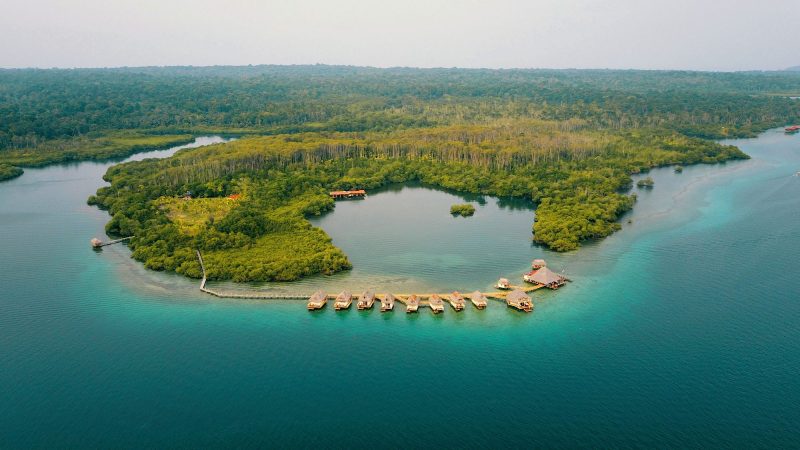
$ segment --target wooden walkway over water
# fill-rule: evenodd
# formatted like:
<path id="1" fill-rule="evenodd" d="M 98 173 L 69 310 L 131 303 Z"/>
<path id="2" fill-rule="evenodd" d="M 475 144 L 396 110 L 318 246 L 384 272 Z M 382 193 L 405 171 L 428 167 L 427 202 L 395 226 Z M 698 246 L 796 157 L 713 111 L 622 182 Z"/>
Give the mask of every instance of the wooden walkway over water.
<path id="1" fill-rule="evenodd" d="M 135 236 L 126 237 L 106 242 L 102 242 L 100 239 L 94 238 L 90 241 L 93 248 L 100 248 L 111 245 L 115 244 L 132 239 Z"/>
<path id="2" fill-rule="evenodd" d="M 235 290 L 221 290 L 211 289 L 206 286 L 207 282 L 206 270 L 202 256 L 200 252 L 196 251 L 197 256 L 202 270 L 202 278 L 200 284 L 200 291 L 219 298 L 244 299 L 281 300 L 300 300 L 307 301 L 314 294 L 308 293 L 274 293 L 266 291 Z M 446 293 L 410 293 L 392 294 L 398 302 L 407 305 L 407 301 L 410 296 L 416 295 L 419 300 L 419 307 L 430 307 L 429 301 L 430 297 L 436 295 L 447 301 L 452 292 Z M 529 293 L 545 287 L 542 285 L 527 285 L 525 286 L 509 286 L 509 290 L 482 293 L 485 297 L 505 302 L 506 295 L 515 290 L 519 290 Z M 388 294 L 374 294 L 377 300 L 384 300 Z M 327 299 L 334 300 L 338 294 L 327 294 Z"/>

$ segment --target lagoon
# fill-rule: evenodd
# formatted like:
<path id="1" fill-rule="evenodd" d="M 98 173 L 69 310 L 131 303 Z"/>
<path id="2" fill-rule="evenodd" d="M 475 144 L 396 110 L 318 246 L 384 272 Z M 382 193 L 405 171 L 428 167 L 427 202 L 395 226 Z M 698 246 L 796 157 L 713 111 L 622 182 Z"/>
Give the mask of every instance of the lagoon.
<path id="1" fill-rule="evenodd" d="M 533 210 L 489 197 L 481 200 L 418 186 L 386 189 L 362 201 L 340 202 L 332 213 L 315 219 L 350 256 L 356 268 L 349 273 L 302 282 L 334 286 L 348 277 L 400 285 L 486 286 L 501 275 L 514 276 L 526 268 L 533 257 L 544 256 L 553 267 L 564 268 L 575 281 L 557 292 L 536 293 L 536 312 L 526 316 L 492 303 L 486 310 L 438 315 L 324 310 L 310 315 L 299 302 L 224 301 L 199 294 L 196 281 L 143 269 L 122 245 L 92 252 L 87 239 L 101 234 L 109 215 L 85 204 L 108 165 L 91 162 L 29 170 L 0 188 L 0 447 L 190 447 L 209 446 L 446 447 L 529 446 L 578 447 L 795 447 L 800 419 L 800 351 L 800 271 L 795 262 L 800 250 L 800 177 L 800 138 L 773 129 L 755 139 L 733 141 L 754 159 L 711 166 L 689 166 L 679 175 L 668 168 L 652 170 L 653 190 L 636 190 L 640 200 L 616 234 L 571 253 L 553 254 L 530 244 Z M 452 218 L 448 205 L 466 200 L 478 205 L 475 217 Z M 437 432 L 409 432 L 409 428 L 424 430 L 437 423 Z"/>

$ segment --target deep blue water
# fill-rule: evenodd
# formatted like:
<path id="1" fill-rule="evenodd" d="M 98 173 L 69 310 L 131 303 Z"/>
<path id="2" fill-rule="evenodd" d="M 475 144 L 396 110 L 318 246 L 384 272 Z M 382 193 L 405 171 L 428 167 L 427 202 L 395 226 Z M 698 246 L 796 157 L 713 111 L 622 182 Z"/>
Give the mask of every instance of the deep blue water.
<path id="1" fill-rule="evenodd" d="M 217 446 L 326 447 L 767 447 L 800 447 L 800 270 L 795 262 L 800 251 L 800 176 L 800 137 L 773 130 L 756 139 L 733 141 L 754 159 L 721 165 L 687 167 L 681 175 L 669 169 L 654 170 L 655 189 L 638 191 L 640 200 L 617 234 L 569 254 L 553 255 L 529 244 L 530 211 L 501 209 L 494 198 L 458 226 L 468 237 L 491 212 L 509 214 L 501 239 L 520 240 L 512 261 L 488 257 L 486 279 L 480 270 L 457 271 L 467 261 L 482 268 L 481 257 L 467 258 L 449 245 L 452 236 L 437 236 L 440 247 L 396 233 L 385 239 L 399 239 L 397 259 L 375 258 L 405 274 L 399 282 L 426 284 L 437 278 L 485 286 L 499 274 L 514 276 L 534 256 L 545 255 L 552 265 L 566 268 L 575 281 L 559 292 L 536 295 L 536 312 L 524 316 L 492 303 L 487 310 L 440 315 L 325 310 L 311 315 L 297 302 L 250 302 L 212 299 L 200 294 L 194 281 L 147 271 L 130 259 L 124 245 L 93 253 L 87 239 L 101 235 L 108 215 L 84 204 L 99 185 L 107 164 L 88 163 L 27 170 L 24 176 L 0 185 L 0 447 L 196 447 Z M 347 203 L 318 221 L 359 266 L 381 240 L 378 232 L 361 244 L 350 240 L 337 223 L 352 210 L 393 202 L 401 208 L 409 194 L 423 196 L 411 204 L 445 206 L 456 196 L 420 187 L 374 195 L 362 203 Z M 448 271 L 426 260 L 417 276 L 410 270 L 406 252 L 421 260 L 438 254 Z M 371 269 L 357 269 L 350 275 L 372 279 Z M 453 219 L 419 214 L 416 221 Z M 337 282 L 336 277 L 306 283 Z"/>

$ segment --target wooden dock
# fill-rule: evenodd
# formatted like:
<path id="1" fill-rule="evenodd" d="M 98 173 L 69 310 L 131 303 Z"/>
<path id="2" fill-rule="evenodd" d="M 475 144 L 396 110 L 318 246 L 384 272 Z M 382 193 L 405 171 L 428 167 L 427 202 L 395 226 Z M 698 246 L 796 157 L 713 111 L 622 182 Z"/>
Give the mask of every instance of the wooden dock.
<path id="1" fill-rule="evenodd" d="M 93 238 L 90 242 L 93 248 L 98 249 L 107 246 L 123 242 L 131 239 L 135 236 L 130 236 L 105 242 L 104 242 L 97 238 Z"/>
<path id="2" fill-rule="evenodd" d="M 257 291 L 239 290 L 233 291 L 212 289 L 207 286 L 207 274 L 201 251 L 195 250 L 200 265 L 202 276 L 200 283 L 200 291 L 219 298 L 272 300 L 308 300 L 307 306 L 309 310 L 322 309 L 328 300 L 334 300 L 334 309 L 349 309 L 352 302 L 352 295 L 347 290 L 337 294 L 328 294 L 320 290 L 312 294 L 304 293 L 277 293 L 266 291 Z M 395 294 L 390 293 L 377 295 L 370 291 L 365 291 L 358 297 L 357 306 L 359 310 L 372 309 L 375 301 L 381 301 L 381 312 L 392 311 L 395 302 L 400 302 L 406 305 L 406 312 L 417 312 L 420 307 L 428 306 L 435 314 L 444 312 L 444 298 L 450 303 L 454 310 L 461 311 L 465 308 L 464 296 L 457 291 L 449 293 Z M 529 312 L 532 308 L 533 304 L 530 297 L 526 295 L 530 303 L 520 308 L 515 299 L 509 302 L 507 298 L 510 294 L 516 292 L 514 297 L 521 293 L 527 294 L 546 287 L 542 285 L 531 285 L 517 286 L 511 285 L 509 290 L 482 293 L 477 290 L 468 296 L 477 309 L 484 309 L 487 305 L 487 299 L 493 299 L 504 303 L 517 309 Z"/>

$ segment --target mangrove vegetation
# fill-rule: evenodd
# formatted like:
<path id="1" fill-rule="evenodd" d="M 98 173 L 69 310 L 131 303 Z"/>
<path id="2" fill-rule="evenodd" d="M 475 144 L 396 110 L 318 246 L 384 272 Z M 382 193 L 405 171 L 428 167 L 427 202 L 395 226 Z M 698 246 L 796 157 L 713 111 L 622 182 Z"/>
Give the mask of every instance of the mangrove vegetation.
<path id="1" fill-rule="evenodd" d="M 450 214 L 457 216 L 468 217 L 474 215 L 475 211 L 475 207 L 470 204 L 466 203 L 464 204 L 455 204 L 451 206 L 450 210 Z"/>
<path id="2" fill-rule="evenodd" d="M 558 252 L 576 249 L 583 240 L 602 238 L 619 229 L 618 217 L 635 205 L 631 176 L 659 166 L 715 163 L 748 157 L 735 147 L 717 144 L 714 139 L 751 136 L 766 129 L 800 121 L 800 103 L 776 94 L 800 91 L 800 72 L 707 73 L 672 71 L 420 69 L 325 66 L 250 66 L 48 70 L 0 70 L 0 176 L 11 177 L 23 168 L 57 162 L 122 157 L 141 150 L 182 144 L 203 133 L 235 134 L 242 138 L 234 142 L 181 151 L 169 159 L 132 162 L 112 167 L 104 177 L 110 184 L 88 200 L 109 211 L 108 233 L 136 237 L 129 242 L 135 258 L 151 269 L 175 271 L 195 278 L 201 274 L 193 249 L 203 250 L 211 279 L 252 280 L 292 280 L 313 274 L 331 274 L 352 267 L 323 231 L 312 226 L 306 219 L 334 208 L 330 190 L 372 189 L 392 183 L 414 181 L 466 193 L 526 198 L 537 205 L 531 239 Z"/>

